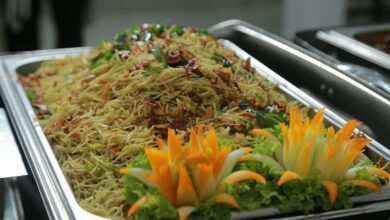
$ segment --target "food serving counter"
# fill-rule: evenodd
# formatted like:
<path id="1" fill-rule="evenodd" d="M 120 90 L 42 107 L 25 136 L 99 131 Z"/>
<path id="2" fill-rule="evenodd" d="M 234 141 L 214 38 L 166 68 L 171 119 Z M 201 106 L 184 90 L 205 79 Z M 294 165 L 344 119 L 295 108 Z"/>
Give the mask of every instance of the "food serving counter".
<path id="1" fill-rule="evenodd" d="M 235 51 L 240 58 L 247 59 L 251 54 L 253 67 L 270 80 L 276 83 L 281 90 L 304 105 L 317 110 L 326 105 L 327 109 L 325 114 L 327 121 L 337 127 L 343 126 L 345 120 L 355 116 L 366 124 L 361 128 L 367 136 L 374 137 L 366 152 L 373 161 L 382 158 L 386 161 L 390 161 L 390 151 L 385 146 L 390 144 L 390 140 L 385 131 L 390 129 L 390 102 L 378 94 L 322 62 L 320 58 L 291 43 L 244 22 L 236 20 L 230 20 L 214 26 L 208 29 L 215 37 L 231 40 L 224 42 L 225 47 Z M 3 57 L 1 61 L 0 78 L 5 79 L 0 82 L 1 94 L 5 102 L 5 106 L 11 115 L 11 120 L 17 136 L 38 186 L 49 217 L 55 219 L 102 219 L 102 218 L 87 212 L 79 206 L 44 135 L 42 130 L 35 118 L 35 114 L 27 99 L 17 78 L 17 74 L 28 74 L 34 71 L 42 61 L 85 52 L 89 48 L 75 48 L 33 52 L 12 56 Z M 355 215 L 387 211 L 390 201 L 390 187 L 384 187 L 381 194 L 370 194 L 352 198 L 356 206 L 350 209 L 330 211 L 306 215 L 295 213 L 282 214 L 279 210 L 273 207 L 247 212 L 233 213 L 232 219 L 265 218 L 274 217 L 300 219 L 323 218 L 345 218 Z M 304 89 L 307 93 L 301 91 L 296 86 Z M 379 122 L 389 122 L 384 125 Z M 339 116 L 340 112 L 343 117 Z"/>

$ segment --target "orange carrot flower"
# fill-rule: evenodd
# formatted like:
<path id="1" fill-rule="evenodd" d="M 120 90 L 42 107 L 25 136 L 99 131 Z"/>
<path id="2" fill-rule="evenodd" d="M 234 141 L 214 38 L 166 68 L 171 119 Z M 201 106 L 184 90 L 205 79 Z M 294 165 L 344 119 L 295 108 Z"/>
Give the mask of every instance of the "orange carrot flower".
<path id="1" fill-rule="evenodd" d="M 318 174 L 322 184 L 328 192 L 330 203 L 333 204 L 337 197 L 337 184 L 334 182 L 341 177 L 346 177 L 350 180 L 345 181 L 342 185 L 351 184 L 366 187 L 378 192 L 380 188 L 371 182 L 364 180 L 355 180 L 356 172 L 361 169 L 366 169 L 369 173 L 378 175 L 389 179 L 390 174 L 382 169 L 374 167 L 367 167 L 351 168 L 352 163 L 370 141 L 365 137 L 351 137 L 355 128 L 359 126 L 360 122 L 353 120 L 350 121 L 336 133 L 333 127 L 326 129 L 324 125 L 324 111 L 320 110 L 311 120 L 308 118 L 304 119 L 301 111 L 293 108 L 290 112 L 290 118 L 289 127 L 284 124 L 280 124 L 283 136 L 283 143 L 276 155 L 277 161 L 284 167 L 285 171 L 276 185 L 282 185 L 289 181 L 306 177 L 314 173 Z M 269 140 L 278 140 L 266 131 L 262 129 L 253 129 L 250 133 L 256 136 L 260 135 Z M 247 156 L 242 159 L 250 157 Z"/>
<path id="2" fill-rule="evenodd" d="M 238 160 L 244 155 L 251 152 L 252 148 L 243 148 L 232 151 L 229 146 L 219 146 L 217 137 L 213 128 L 209 129 L 207 135 L 203 135 L 203 130 L 200 126 L 197 133 L 192 127 L 188 147 L 183 146 L 180 139 L 171 128 L 168 132 L 168 139 L 166 143 L 159 139 L 157 142 L 159 148 L 145 148 L 145 152 L 153 170 L 147 170 L 139 168 L 127 168 L 121 169 L 121 172 L 131 175 L 141 181 L 148 186 L 158 188 L 163 195 L 170 201 L 173 206 L 177 208 L 181 220 L 186 219 L 195 209 L 196 204 L 203 201 L 210 200 L 216 203 L 223 203 L 231 205 L 232 207 L 239 208 L 238 202 L 230 195 L 225 192 L 225 187 L 228 183 L 231 185 L 244 180 L 255 180 L 261 183 L 267 182 L 263 176 L 255 172 L 247 170 L 232 171 Z M 133 204 L 128 213 L 129 217 L 137 211 L 145 202 L 146 198 L 143 197 Z"/>

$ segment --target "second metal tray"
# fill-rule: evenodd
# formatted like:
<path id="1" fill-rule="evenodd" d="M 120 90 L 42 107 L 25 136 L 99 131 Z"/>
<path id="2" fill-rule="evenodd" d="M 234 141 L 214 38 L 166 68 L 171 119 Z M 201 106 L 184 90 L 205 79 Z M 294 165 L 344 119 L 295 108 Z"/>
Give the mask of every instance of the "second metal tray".
<path id="1" fill-rule="evenodd" d="M 388 54 L 362 42 L 356 39 L 356 35 L 361 33 L 375 31 L 386 30 L 390 30 L 390 24 L 383 24 L 381 25 L 373 25 L 359 26 L 343 27 L 331 28 L 320 30 L 316 33 L 316 38 L 356 56 L 382 67 L 390 71 L 390 54 Z"/>

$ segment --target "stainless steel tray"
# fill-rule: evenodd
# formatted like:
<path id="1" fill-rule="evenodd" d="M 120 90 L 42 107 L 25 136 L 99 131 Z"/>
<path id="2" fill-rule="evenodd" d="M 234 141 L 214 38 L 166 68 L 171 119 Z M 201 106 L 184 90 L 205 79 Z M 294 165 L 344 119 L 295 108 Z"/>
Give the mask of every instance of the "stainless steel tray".
<path id="1" fill-rule="evenodd" d="M 333 66 L 333 62 L 320 55 L 309 51 L 291 42 L 281 38 L 260 28 L 239 20 L 227 20 L 208 29 L 215 37 L 227 39 L 233 42 L 297 87 L 310 92 L 311 96 L 316 97 L 320 102 L 341 115 L 345 118 L 356 118 L 364 122 L 369 127 L 365 131 L 369 133 L 370 129 L 379 142 L 390 148 L 390 136 L 388 132 L 390 129 L 390 100 L 379 93 L 373 90 L 366 85 L 347 75 Z"/>
<path id="2" fill-rule="evenodd" d="M 344 27 L 327 29 L 318 31 L 316 35 L 317 38 L 330 44 L 354 55 L 362 58 L 366 60 L 384 68 L 390 71 L 390 55 L 373 47 L 363 43 L 355 39 L 355 35 L 359 33 L 374 31 L 386 30 L 390 30 L 390 24 L 384 24 L 380 25 L 372 25 L 349 27 Z"/>
<path id="3" fill-rule="evenodd" d="M 374 91 L 379 94 L 388 99 L 390 99 L 390 70 L 384 67 L 390 62 L 390 55 L 383 52 L 375 48 L 356 40 L 358 35 L 375 31 L 390 30 L 390 24 L 374 25 L 362 26 L 323 28 L 319 29 L 302 31 L 296 33 L 294 40 L 297 44 L 319 55 L 325 60 L 329 61 L 331 66 L 333 66 Z"/>
<path id="4" fill-rule="evenodd" d="M 18 137 L 21 143 L 26 155 L 48 211 L 50 217 L 56 219 L 103 219 L 84 210 L 79 206 L 66 179 L 61 170 L 41 127 L 35 119 L 36 117 L 32 108 L 17 77 L 18 73 L 23 74 L 27 74 L 35 68 L 39 62 L 50 59 L 62 58 L 66 55 L 77 54 L 84 52 L 89 49 L 81 48 L 67 50 L 58 50 L 39 52 L 25 56 L 12 56 L 3 58 L 1 62 L 0 79 L 1 94 L 9 112 Z M 252 58 L 252 64 L 257 70 L 261 74 L 278 85 L 281 91 L 292 97 L 305 105 L 317 110 L 323 107 L 320 103 L 315 100 L 281 77 L 264 65 Z M 373 160 L 383 157 L 386 161 L 390 161 L 390 151 L 374 140 L 367 148 L 367 153 Z M 338 128 L 346 122 L 332 111 L 326 109 L 325 114 L 326 119 Z M 229 41 L 223 41 L 225 47 L 229 48 L 235 51 L 242 59 L 246 59 L 249 55 Z M 338 214 L 348 215 L 352 210 L 338 210 Z M 299 218 L 312 218 L 317 216 L 317 214 L 308 216 L 300 215 L 294 217 Z M 387 190 L 383 189 L 384 198 L 378 200 L 390 198 L 390 194 L 387 194 Z M 372 196 L 367 201 L 377 201 L 376 195 Z M 277 214 L 272 211 L 272 215 Z M 328 215 L 332 216 L 332 212 Z M 233 217 L 237 217 L 236 213 Z"/>

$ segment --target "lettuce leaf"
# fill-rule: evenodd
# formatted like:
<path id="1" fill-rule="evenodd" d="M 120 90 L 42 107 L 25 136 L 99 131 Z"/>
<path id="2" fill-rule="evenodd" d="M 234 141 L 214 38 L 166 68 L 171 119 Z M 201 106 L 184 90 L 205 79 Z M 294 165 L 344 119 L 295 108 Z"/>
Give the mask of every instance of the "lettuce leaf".
<path id="1" fill-rule="evenodd" d="M 137 179 L 129 175 L 123 175 L 124 191 L 124 196 L 127 201 L 131 204 L 135 203 L 136 201 L 145 195 L 148 194 L 151 189 Z M 146 169 L 150 169 L 150 165 L 146 155 L 139 155 L 134 158 L 133 159 L 129 166 L 134 167 L 142 168 Z"/>
<path id="2" fill-rule="evenodd" d="M 253 142 L 253 154 L 260 154 L 268 156 L 273 158 L 274 152 L 277 147 L 281 145 L 280 144 L 279 142 L 271 141 L 265 138 L 260 136 L 261 137 L 256 137 Z"/>
<path id="3" fill-rule="evenodd" d="M 131 163 L 127 166 L 132 167 L 147 169 L 151 169 L 151 166 L 147 157 L 145 154 L 140 154 L 133 158 L 131 162 Z"/>
<path id="4" fill-rule="evenodd" d="M 136 212 L 132 218 L 133 219 L 143 219 L 170 220 L 174 220 L 178 219 L 178 214 L 176 210 L 167 199 L 158 192 L 153 192 L 155 193 L 149 193 L 144 197 L 146 197 L 146 201 L 144 205 Z"/>
<path id="5" fill-rule="evenodd" d="M 352 185 L 343 185 L 342 182 L 346 179 L 341 179 L 336 182 L 338 186 L 337 198 L 335 204 L 331 207 L 328 193 L 322 185 L 319 179 L 314 176 L 298 180 L 294 180 L 286 183 L 279 188 L 282 198 L 278 207 L 281 211 L 288 212 L 297 211 L 306 213 L 310 213 L 316 211 L 324 211 L 332 209 L 344 209 L 351 208 L 353 204 L 350 199 L 351 196 L 363 195 L 372 192 L 370 189 Z M 356 179 L 368 180 L 374 183 L 377 181 L 377 177 L 370 175 L 366 170 L 362 170 L 357 173 Z"/>
<path id="6" fill-rule="evenodd" d="M 372 162 L 365 154 L 361 153 L 360 153 L 353 162 L 352 167 L 367 166 L 374 166 L 373 160 Z"/>
<path id="7" fill-rule="evenodd" d="M 227 192 L 235 197 L 238 202 L 240 206 L 241 211 L 259 209 L 257 208 L 264 207 L 274 205 L 279 199 L 278 191 L 275 189 L 275 185 L 269 183 L 263 184 L 253 181 L 244 181 L 232 186 L 227 186 Z"/>
<path id="8" fill-rule="evenodd" d="M 319 209 L 323 210 L 327 210 L 331 209 L 330 203 L 328 198 L 328 194 L 326 190 L 318 179 L 314 177 L 308 177 L 300 180 L 296 180 L 290 181 L 286 183 L 279 188 L 281 192 L 282 198 L 278 207 L 281 211 L 286 212 L 298 211 L 300 212 L 309 213 Z"/>
<path id="9" fill-rule="evenodd" d="M 346 193 L 346 195 L 350 197 L 355 196 L 367 194 L 373 192 L 372 190 L 365 187 L 356 186 L 352 185 L 347 185 L 343 187 Z M 382 185 L 385 183 L 380 184 L 381 178 L 378 178 L 378 176 L 370 174 L 366 169 L 361 169 L 363 170 L 359 170 L 356 174 L 356 177 L 353 179 L 365 180 L 369 181 L 377 185 Z M 384 179 L 381 180 L 385 181 Z"/>
<path id="10" fill-rule="evenodd" d="M 129 204 L 133 204 L 134 203 L 139 199 L 148 193 L 149 190 L 148 187 L 137 179 L 129 175 L 125 175 L 123 176 L 124 184 L 124 196 L 126 200 Z"/>
<path id="11" fill-rule="evenodd" d="M 194 212 L 189 216 L 189 220 L 201 220 L 205 219 L 210 220 L 220 220 L 231 219 L 231 209 L 229 205 L 223 204 L 216 204 L 211 201 L 207 201 L 205 202 L 199 203 Z"/>
<path id="12" fill-rule="evenodd" d="M 238 143 L 235 142 L 233 138 L 229 139 L 231 138 L 227 139 L 229 138 L 219 138 L 218 141 L 218 146 L 230 146 L 232 150 L 234 149 L 238 149 L 240 147 Z"/>
<path id="13" fill-rule="evenodd" d="M 253 210 L 258 208 L 263 207 L 269 206 L 277 204 L 281 197 L 279 196 L 278 187 L 276 186 L 276 182 L 279 178 L 281 174 L 279 169 L 273 167 L 268 164 L 260 162 L 254 161 L 247 161 L 239 163 L 235 166 L 235 170 L 249 170 L 254 171 L 261 174 L 266 178 L 267 182 L 266 184 L 262 184 L 252 180 L 244 181 L 231 186 L 227 186 L 227 193 L 233 195 L 239 203 L 242 210 Z"/>
<path id="14" fill-rule="evenodd" d="M 174 220 L 178 219 L 178 214 L 175 207 L 173 207 L 169 201 L 156 189 L 150 188 L 135 178 L 128 175 L 124 175 L 124 195 L 129 204 L 133 204 L 139 199 L 146 196 L 146 201 L 144 205 L 133 215 L 131 219 L 163 219 L 167 220 L 171 219 Z"/>

